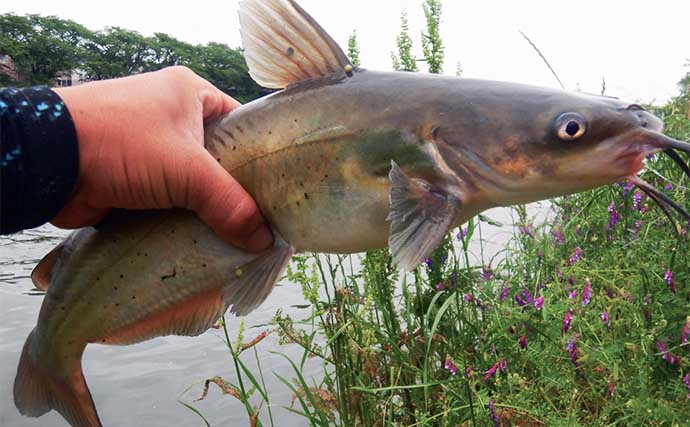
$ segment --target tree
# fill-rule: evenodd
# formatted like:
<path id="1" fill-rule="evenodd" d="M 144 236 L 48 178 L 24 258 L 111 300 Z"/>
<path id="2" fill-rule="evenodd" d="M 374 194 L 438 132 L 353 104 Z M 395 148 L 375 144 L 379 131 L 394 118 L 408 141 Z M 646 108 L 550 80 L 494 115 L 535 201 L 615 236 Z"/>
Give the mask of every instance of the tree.
<path id="1" fill-rule="evenodd" d="M 153 38 L 148 39 L 151 50 L 151 56 L 148 63 L 145 66 L 147 71 L 153 71 L 170 66 L 182 65 L 183 64 L 189 65 L 195 61 L 199 52 L 199 48 L 179 40 L 169 35 L 162 33 L 155 33 Z"/>
<path id="2" fill-rule="evenodd" d="M 360 65 L 360 51 L 357 40 L 356 29 L 351 35 L 348 41 L 348 57 L 352 65 L 356 67 Z"/>
<path id="3" fill-rule="evenodd" d="M 196 46 L 197 59 L 192 62 L 185 64 L 201 76 L 205 78 L 221 90 L 241 102 L 248 102 L 266 94 L 270 92 L 257 85 L 249 75 L 247 66 L 241 51 L 230 48 L 226 45 L 212 42 L 205 46 Z"/>
<path id="4" fill-rule="evenodd" d="M 427 23 L 427 32 L 422 34 L 422 41 L 423 51 L 430 73 L 439 74 L 443 72 L 444 54 L 444 48 L 440 33 L 440 25 L 442 10 L 441 0 L 425 0 L 423 7 Z"/>
<path id="5" fill-rule="evenodd" d="M 111 27 L 94 34 L 92 38 L 85 43 L 85 59 L 81 68 L 88 80 L 101 80 L 126 76 L 143 72 L 151 69 L 151 64 L 155 54 L 151 41 L 137 32 L 115 27 Z"/>
<path id="6" fill-rule="evenodd" d="M 23 78 L 25 83 L 30 85 L 47 84 L 53 83 L 57 73 L 61 71 L 71 70 L 79 67 L 83 53 L 83 47 L 84 41 L 91 37 L 92 33 L 84 27 L 69 20 L 64 20 L 54 17 L 44 17 L 37 15 L 19 16 L 12 14 L 2 14 L 0 18 L 0 54 L 9 55 L 14 61 L 17 70 Z"/>
<path id="7" fill-rule="evenodd" d="M 397 38 L 398 55 L 392 54 L 393 64 L 395 70 L 400 71 L 405 71 L 414 72 L 418 71 L 418 68 L 416 60 L 412 53 L 412 47 L 413 43 L 411 38 L 409 35 L 409 26 L 407 16 L 407 11 L 403 10 L 401 14 L 401 31 Z"/>
<path id="8" fill-rule="evenodd" d="M 177 65 L 187 66 L 225 92 L 242 102 L 250 101 L 268 93 L 251 79 L 241 50 L 231 48 L 218 42 L 194 46 L 163 33 L 155 33 L 153 37 L 145 37 L 137 32 L 113 26 L 102 31 L 92 32 L 74 22 L 53 17 L 44 17 L 36 15 L 20 16 L 9 14 L 0 14 L 0 55 L 10 55 L 25 81 L 17 83 L 4 74 L 0 75 L 0 85 L 37 84 L 54 84 L 56 76 L 59 72 L 79 71 L 86 80 L 97 80 L 121 77 Z"/>

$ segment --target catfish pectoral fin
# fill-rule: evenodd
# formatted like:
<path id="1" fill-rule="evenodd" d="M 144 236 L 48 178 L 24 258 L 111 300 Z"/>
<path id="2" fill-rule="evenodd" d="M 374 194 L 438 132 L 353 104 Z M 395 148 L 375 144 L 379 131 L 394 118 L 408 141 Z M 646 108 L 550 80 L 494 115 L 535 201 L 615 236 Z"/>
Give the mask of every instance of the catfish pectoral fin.
<path id="1" fill-rule="evenodd" d="M 460 203 L 457 199 L 440 191 L 435 191 L 427 181 L 407 177 L 394 161 L 389 176 L 391 182 L 390 201 L 390 213 L 388 219 L 391 223 L 390 228 L 389 245 L 395 263 L 407 271 L 413 270 L 441 244 L 445 236 L 449 231 L 459 211 Z"/>
<path id="2" fill-rule="evenodd" d="M 48 372 L 36 358 L 36 354 L 32 350 L 34 346 L 35 334 L 32 330 L 26 341 L 18 367 L 14 385 L 14 403 L 22 415 L 38 417 L 53 409 L 57 410 L 73 427 L 102 427 L 94 403 L 83 375 L 80 363 L 80 357 L 76 358 L 59 359 L 53 362 L 65 368 L 58 371 L 72 373 L 66 378 L 62 377 L 56 372 Z M 65 359 L 76 366 L 63 366 Z"/>

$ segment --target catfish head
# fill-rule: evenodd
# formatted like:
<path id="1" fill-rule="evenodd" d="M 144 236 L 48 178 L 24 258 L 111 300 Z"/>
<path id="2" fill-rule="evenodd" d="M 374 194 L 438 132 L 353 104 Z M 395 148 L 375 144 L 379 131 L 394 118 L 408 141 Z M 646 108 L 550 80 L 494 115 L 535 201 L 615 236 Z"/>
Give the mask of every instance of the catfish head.
<path id="1" fill-rule="evenodd" d="M 657 189 L 640 179 L 637 175 L 644 167 L 644 161 L 647 156 L 664 150 L 690 177 L 690 169 L 675 150 L 690 152 L 690 144 L 675 140 L 662 134 L 663 122 L 640 106 L 611 98 L 497 82 L 482 82 L 484 91 L 465 91 L 466 99 L 455 107 L 456 117 L 462 118 L 439 132 L 443 143 L 438 145 L 444 160 L 462 181 L 469 183 L 472 189 L 463 193 L 463 203 L 479 210 L 491 207 L 526 203 L 579 192 L 628 179 L 649 195 L 668 214 L 673 209 L 689 220 L 690 214 Z"/>

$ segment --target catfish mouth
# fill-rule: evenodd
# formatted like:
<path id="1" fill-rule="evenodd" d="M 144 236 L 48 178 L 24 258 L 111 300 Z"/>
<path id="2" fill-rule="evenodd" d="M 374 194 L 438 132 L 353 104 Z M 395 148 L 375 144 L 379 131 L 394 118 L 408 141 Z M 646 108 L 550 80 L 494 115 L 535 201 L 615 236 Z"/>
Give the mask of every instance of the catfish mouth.
<path id="1" fill-rule="evenodd" d="M 633 139 L 631 146 L 617 159 L 627 162 L 633 169 L 632 173 L 627 179 L 645 193 L 661 208 L 673 226 L 675 222 L 673 216 L 674 212 L 690 222 L 690 213 L 660 190 L 640 178 L 638 174 L 644 167 L 644 160 L 648 155 L 663 151 L 668 156 L 678 165 L 686 176 L 690 179 L 690 168 L 685 160 L 680 156 L 679 151 L 690 154 L 690 143 L 676 140 L 658 132 L 646 129 L 642 129 Z M 673 229 L 678 232 L 677 226 Z"/>

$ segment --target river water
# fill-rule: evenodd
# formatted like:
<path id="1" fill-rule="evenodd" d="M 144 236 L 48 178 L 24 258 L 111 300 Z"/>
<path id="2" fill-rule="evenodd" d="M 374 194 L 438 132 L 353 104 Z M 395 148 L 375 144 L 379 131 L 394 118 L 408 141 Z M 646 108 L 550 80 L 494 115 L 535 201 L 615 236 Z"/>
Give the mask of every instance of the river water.
<path id="1" fill-rule="evenodd" d="M 249 426 L 246 411 L 239 401 L 230 396 L 222 396 L 220 390 L 212 386 L 207 398 L 200 402 L 193 402 L 202 392 L 204 379 L 218 375 L 235 383 L 234 367 L 222 338 L 222 331 L 212 329 L 198 337 L 165 337 L 126 347 L 88 345 L 83 360 L 83 370 L 101 419 L 107 427 L 135 427 L 206 426 L 199 416 L 182 405 L 179 401 L 191 404 L 203 414 L 212 426 Z M 32 292 L 31 271 L 41 258 L 69 233 L 48 225 L 11 236 L 0 236 L 0 427 L 58 427 L 67 425 L 55 410 L 37 419 L 20 416 L 13 403 L 12 390 L 16 368 L 25 338 L 34 327 L 43 297 Z M 297 361 L 302 353 L 296 345 L 279 345 L 274 333 L 260 343 L 257 349 L 269 393 L 275 426 L 302 426 L 307 424 L 304 419 L 284 408 L 291 405 L 292 392 L 276 377 L 293 378 L 293 371 L 285 359 L 271 351 L 279 352 Z M 245 319 L 246 341 L 271 328 L 263 326 L 272 320 L 278 308 L 295 319 L 307 317 L 309 312 L 299 306 L 305 304 L 298 286 L 282 281 L 262 306 Z M 501 251 L 512 235 L 515 217 L 510 209 L 495 209 L 487 214 L 506 225 L 500 228 L 483 224 L 483 254 L 486 259 Z M 324 366 L 317 361 L 311 361 L 304 370 L 308 377 L 320 378 Z M 477 264 L 482 264 L 479 236 L 475 236 L 471 245 Z M 253 352 L 243 353 L 242 359 L 258 378 Z M 240 320 L 228 315 L 228 326 L 231 336 L 238 328 Z M 270 425 L 265 407 L 261 417 L 265 425 Z M 544 212 L 545 208 L 537 206 L 529 211 Z"/>

